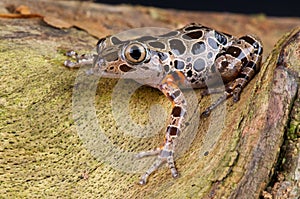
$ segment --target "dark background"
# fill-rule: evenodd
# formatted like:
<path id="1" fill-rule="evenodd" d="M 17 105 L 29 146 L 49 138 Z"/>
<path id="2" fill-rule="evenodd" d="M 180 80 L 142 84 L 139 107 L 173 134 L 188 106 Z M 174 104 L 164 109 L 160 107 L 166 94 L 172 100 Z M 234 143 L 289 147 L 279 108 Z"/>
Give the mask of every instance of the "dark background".
<path id="1" fill-rule="evenodd" d="M 300 17 L 300 0 L 280 0 L 282 1 L 274 0 L 185 0 L 181 1 L 177 0 L 153 0 L 149 1 L 135 0 L 128 1 L 130 0 L 95 0 L 96 2 L 110 4 L 122 4 L 141 5 L 158 7 L 163 8 L 171 8 L 183 10 L 205 11 L 228 12 L 236 13 L 253 14 L 264 14 L 268 16 L 281 16 Z"/>

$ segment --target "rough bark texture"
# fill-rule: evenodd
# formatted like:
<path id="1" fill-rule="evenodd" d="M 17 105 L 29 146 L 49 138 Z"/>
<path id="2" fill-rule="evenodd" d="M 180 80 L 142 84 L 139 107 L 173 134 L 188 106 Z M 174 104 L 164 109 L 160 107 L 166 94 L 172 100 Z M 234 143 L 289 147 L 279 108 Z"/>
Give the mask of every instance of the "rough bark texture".
<path id="1" fill-rule="evenodd" d="M 9 198 L 57 197 L 62 198 L 257 198 L 297 198 L 300 194 L 300 158 L 299 151 L 300 135 L 299 131 L 300 107 L 299 73 L 300 69 L 300 41 L 299 30 L 300 18 L 270 18 L 262 15 L 248 16 L 228 14 L 187 12 L 152 8 L 121 6 L 115 7 L 84 2 L 32 1 L 5 0 L 0 3 L 1 12 L 0 27 L 0 197 Z M 190 147 L 176 161 L 181 177 L 177 179 L 172 179 L 168 169 L 164 167 L 150 177 L 149 183 L 145 186 L 136 185 L 141 173 L 128 173 L 111 167 L 107 162 L 95 159 L 80 138 L 72 113 L 72 99 L 77 71 L 65 68 L 62 64 L 66 58 L 64 54 L 66 50 L 73 49 L 83 53 L 89 52 L 97 42 L 96 38 L 130 28 L 154 26 L 176 28 L 191 22 L 197 22 L 238 36 L 253 33 L 261 38 L 265 46 L 264 57 L 265 62 L 260 72 L 246 88 L 238 103 L 227 102 L 226 117 L 223 128 L 209 137 L 206 133 L 212 123 L 218 123 L 213 116 L 199 121 L 199 128 Z M 164 130 L 152 138 L 133 138 L 122 133 L 111 112 L 111 92 L 119 80 L 100 79 L 95 97 L 96 112 L 99 124 L 111 142 L 122 149 L 136 152 L 154 148 L 161 144 Z M 148 110 L 153 103 L 157 103 L 169 110 L 170 106 L 169 101 L 155 89 L 142 87 L 132 97 L 130 103 L 131 116 L 136 123 L 144 124 L 148 122 Z M 10 15 L 9 11 L 15 10 L 19 5 L 27 5 L 33 15 L 20 14 Z M 210 103 L 210 97 L 198 98 L 199 109 L 203 111 Z M 79 30 L 71 26 L 77 27 L 86 31 Z M 195 91 L 199 96 L 201 91 Z"/>

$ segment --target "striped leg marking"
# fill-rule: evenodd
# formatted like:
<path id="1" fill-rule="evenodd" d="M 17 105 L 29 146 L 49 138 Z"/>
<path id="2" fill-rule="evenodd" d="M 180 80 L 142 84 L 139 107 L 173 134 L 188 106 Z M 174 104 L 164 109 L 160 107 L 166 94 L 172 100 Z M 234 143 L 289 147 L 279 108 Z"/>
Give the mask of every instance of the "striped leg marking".
<path id="1" fill-rule="evenodd" d="M 208 116 L 213 109 L 214 109 L 228 98 L 233 96 L 233 101 L 235 102 L 239 101 L 241 93 L 243 89 L 247 84 L 259 71 L 262 57 L 262 53 L 263 49 L 260 41 L 252 36 L 248 35 L 240 38 L 230 46 L 224 50 L 224 51 L 217 55 L 215 62 L 215 68 L 217 68 L 221 75 L 224 82 L 228 82 L 225 87 L 225 91 L 223 96 L 222 96 L 202 113 L 204 117 Z"/>
<path id="2" fill-rule="evenodd" d="M 170 118 L 169 124 L 166 130 L 165 140 L 163 146 L 154 150 L 140 153 L 135 157 L 140 158 L 149 156 L 158 155 L 157 159 L 141 178 L 139 183 L 142 185 L 146 184 L 148 177 L 160 167 L 163 163 L 167 163 L 171 172 L 172 176 L 175 178 L 179 176 L 178 171 L 176 170 L 174 158 L 174 151 L 176 144 L 176 139 L 179 135 L 181 130 L 183 127 L 183 122 L 186 111 L 186 107 L 187 105 L 183 94 L 176 84 L 171 81 L 169 81 L 174 79 L 172 78 L 166 81 L 160 86 L 160 90 L 165 94 L 172 103 L 172 112 Z"/>

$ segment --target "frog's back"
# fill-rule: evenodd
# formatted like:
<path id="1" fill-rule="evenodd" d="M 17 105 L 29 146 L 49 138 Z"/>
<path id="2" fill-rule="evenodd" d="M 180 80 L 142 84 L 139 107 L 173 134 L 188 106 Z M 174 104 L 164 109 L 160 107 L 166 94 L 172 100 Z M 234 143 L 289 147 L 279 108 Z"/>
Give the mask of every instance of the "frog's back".
<path id="1" fill-rule="evenodd" d="M 205 86 L 205 81 L 207 77 L 207 74 L 211 69 L 217 56 L 224 47 L 231 45 L 234 39 L 231 35 L 217 31 L 199 24 L 192 23 L 180 29 L 158 36 L 153 40 L 147 40 L 143 37 L 140 41 L 145 43 L 149 47 L 158 52 L 161 60 L 166 60 L 169 62 L 164 65 L 166 72 L 179 71 L 183 73 L 187 80 L 191 83 L 193 87 L 201 87 Z"/>

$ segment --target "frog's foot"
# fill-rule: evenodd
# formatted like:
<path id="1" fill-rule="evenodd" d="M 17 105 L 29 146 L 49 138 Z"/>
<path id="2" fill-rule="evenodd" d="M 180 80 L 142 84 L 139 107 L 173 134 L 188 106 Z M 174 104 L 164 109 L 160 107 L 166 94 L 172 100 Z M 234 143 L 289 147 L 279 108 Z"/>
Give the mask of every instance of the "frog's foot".
<path id="1" fill-rule="evenodd" d="M 143 185 L 147 183 L 147 181 L 148 177 L 160 167 L 163 163 L 167 163 L 172 174 L 173 178 L 177 178 L 179 176 L 178 172 L 175 167 L 174 156 L 174 152 L 173 147 L 174 149 L 174 144 L 171 142 L 167 142 L 162 148 L 158 148 L 155 150 L 148 151 L 144 152 L 140 152 L 140 153 L 136 155 L 136 158 L 143 158 L 145 157 L 157 155 L 157 159 L 155 161 L 146 172 L 147 173 L 143 174 L 139 182 L 140 185 Z"/>
<path id="2" fill-rule="evenodd" d="M 212 105 L 207 108 L 206 108 L 204 112 L 202 112 L 201 117 L 201 118 L 208 117 L 210 114 L 212 110 L 213 110 L 222 103 L 229 97 L 231 96 L 231 93 L 229 93 L 225 91 L 223 95 L 216 100 Z"/>
<path id="3" fill-rule="evenodd" d="M 235 103 L 239 101 L 242 90 L 242 88 L 244 88 L 247 82 L 247 79 L 241 78 L 239 78 L 235 80 L 228 86 L 226 86 L 224 94 L 219 98 L 210 106 L 201 114 L 201 117 L 208 117 L 213 109 L 214 109 L 227 99 L 232 96 L 233 98 L 233 102 Z M 214 92 L 218 90 L 216 90 L 212 90 L 212 92 Z M 210 91 L 209 94 L 212 94 Z"/>
<path id="4" fill-rule="evenodd" d="M 93 64 L 94 56 L 95 55 L 89 54 L 78 55 L 77 52 L 73 51 L 68 51 L 65 55 L 71 58 L 77 60 L 74 62 L 70 60 L 66 60 L 64 63 L 65 66 L 69 68 L 78 68 L 82 66 L 87 65 Z"/>

